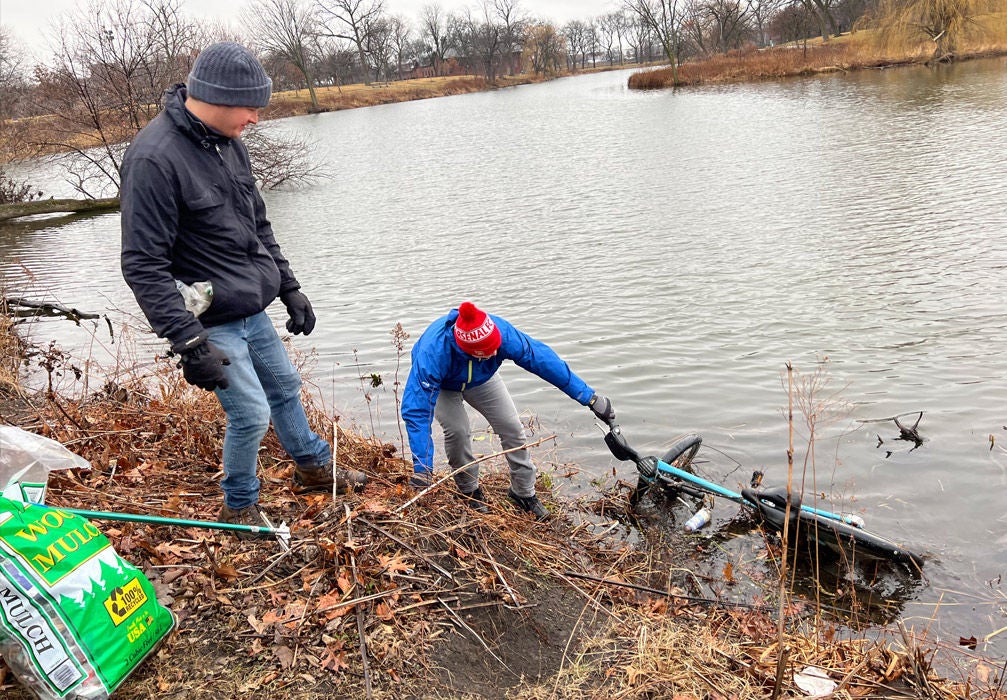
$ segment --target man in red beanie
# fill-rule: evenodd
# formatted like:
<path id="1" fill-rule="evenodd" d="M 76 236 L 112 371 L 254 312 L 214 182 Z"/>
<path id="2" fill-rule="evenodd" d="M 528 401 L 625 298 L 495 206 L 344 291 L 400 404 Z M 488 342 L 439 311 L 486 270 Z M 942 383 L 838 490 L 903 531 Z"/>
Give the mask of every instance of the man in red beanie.
<path id="1" fill-rule="evenodd" d="M 454 476 L 456 485 L 470 507 L 481 513 L 489 512 L 485 496 L 479 484 L 479 464 L 473 464 L 470 423 L 464 403 L 469 404 L 485 418 L 499 437 L 504 451 L 525 445 L 526 437 L 517 409 L 497 370 L 506 359 L 554 385 L 580 404 L 590 407 L 597 417 L 609 423 L 614 422 L 615 414 L 609 399 L 598 394 L 569 368 L 552 349 L 518 330 L 504 319 L 487 314 L 468 301 L 459 307 L 431 324 L 415 344 L 411 352 L 412 365 L 405 387 L 401 412 L 407 428 L 414 465 L 414 473 L 410 482 L 415 489 L 423 489 L 431 483 L 434 450 L 431 429 L 434 416 L 443 428 L 448 461 L 452 472 L 470 464 Z M 526 448 L 507 453 L 511 482 L 507 496 L 522 509 L 543 521 L 549 514 L 535 494 L 535 468 Z"/>

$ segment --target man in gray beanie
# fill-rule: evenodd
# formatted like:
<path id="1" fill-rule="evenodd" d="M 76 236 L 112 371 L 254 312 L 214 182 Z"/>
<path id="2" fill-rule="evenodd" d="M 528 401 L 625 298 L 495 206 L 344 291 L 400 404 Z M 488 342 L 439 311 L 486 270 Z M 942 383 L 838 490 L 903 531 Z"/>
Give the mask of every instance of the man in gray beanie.
<path id="1" fill-rule="evenodd" d="M 258 451 L 270 423 L 295 464 L 294 480 L 304 491 L 361 489 L 368 478 L 361 472 L 333 468 L 330 446 L 310 428 L 301 400 L 302 382 L 265 310 L 278 296 L 288 311 L 287 331 L 308 336 L 315 326 L 315 315 L 276 240 L 252 174 L 248 153 L 240 137 L 246 126 L 258 123 L 259 110 L 270 102 L 272 82 L 257 59 L 243 45 L 223 41 L 207 47 L 196 59 L 186 85 L 178 84 L 165 91 L 163 111 L 139 132 L 125 153 L 121 170 L 121 271 L 156 334 L 168 341 L 188 383 L 215 393 L 228 418 L 223 444 L 224 502 L 219 521 L 260 526 L 268 521 L 259 508 Z M 212 285 L 211 303 L 203 310 L 186 305 L 186 286 L 202 282 Z"/>

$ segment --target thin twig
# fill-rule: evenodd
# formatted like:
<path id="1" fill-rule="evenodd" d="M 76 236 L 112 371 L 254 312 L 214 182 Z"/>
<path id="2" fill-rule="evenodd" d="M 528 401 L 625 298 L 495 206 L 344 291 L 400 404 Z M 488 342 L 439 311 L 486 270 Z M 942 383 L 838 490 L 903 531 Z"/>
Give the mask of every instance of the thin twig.
<path id="1" fill-rule="evenodd" d="M 372 698 L 372 686 L 369 665 L 365 631 L 364 614 L 360 606 L 353 606 L 354 614 L 356 618 L 362 663 L 366 697 Z M 353 576 L 353 590 L 357 590 L 359 586 L 359 578 L 355 555 L 350 547 L 350 559 Z M 347 527 L 347 544 L 352 544 L 353 540 L 351 530 L 352 516 L 348 502 L 344 504 Z"/>
<path id="2" fill-rule="evenodd" d="M 331 455 L 331 461 L 332 477 L 333 481 L 332 486 L 332 499 L 335 504 L 338 493 L 337 490 L 337 470 L 338 434 L 336 422 L 337 421 L 333 420 L 331 430 L 332 434 Z"/>
<path id="3" fill-rule="evenodd" d="M 322 613 L 343 608 L 353 607 L 363 603 L 393 595 L 404 590 L 401 586 L 397 588 L 355 598 L 322 608 L 317 609 L 315 613 Z M 400 612 L 406 608 L 403 608 L 398 611 Z"/>
<path id="4" fill-rule="evenodd" d="M 521 606 L 521 602 L 504 577 L 484 540 L 480 539 L 480 543 L 497 577 L 500 581 L 516 606 Z"/>
<path id="5" fill-rule="evenodd" d="M 444 482 L 457 474 L 474 465 L 490 459 L 539 445 L 548 440 L 556 438 L 556 434 L 544 437 L 537 441 L 487 455 L 476 459 L 458 468 L 432 483 L 409 500 L 397 508 L 395 512 L 400 513 Z"/>
<path id="6" fill-rule="evenodd" d="M 790 645 L 781 645 L 776 668 L 776 672 L 773 689 L 771 696 L 772 700 L 778 699 L 783 688 L 783 684 L 787 663 L 791 650 Z"/>
<path id="7" fill-rule="evenodd" d="M 897 627 L 902 637 L 913 668 L 914 675 L 918 682 L 917 686 L 921 691 L 925 692 L 927 698 L 934 698 L 934 693 L 930 685 L 927 675 L 927 669 L 922 666 L 919 659 L 920 653 L 919 645 L 912 640 L 902 620 L 897 620 Z"/>
<path id="8" fill-rule="evenodd" d="M 777 662 L 776 677 L 771 697 L 774 700 L 778 698 L 782 689 L 781 679 L 789 650 L 784 643 L 786 592 L 786 582 L 788 566 L 787 562 L 791 516 L 791 497 L 793 486 L 793 458 L 794 454 L 793 439 L 794 426 L 793 401 L 793 365 L 790 361 L 786 362 L 788 394 L 788 439 L 787 462 L 788 466 L 787 487 L 787 499 L 784 517 L 784 525 L 781 535 L 781 549 L 778 616 L 777 621 L 778 626 L 777 635 L 780 652 Z"/>
<path id="9" fill-rule="evenodd" d="M 438 596 L 438 601 L 449 613 L 460 626 L 471 634 L 482 645 L 485 650 L 509 672 L 516 677 L 521 677 L 516 673 L 492 650 L 481 636 L 472 628 L 442 599 Z"/>
<path id="10" fill-rule="evenodd" d="M 360 516 L 356 516 L 358 521 L 371 528 L 393 541 L 420 558 L 431 567 L 449 579 L 454 580 L 453 575 L 448 571 L 431 560 L 429 557 L 381 527 Z"/>
<path id="11" fill-rule="evenodd" d="M 271 563 L 251 579 L 245 582 L 244 585 L 251 585 L 260 580 L 264 577 L 284 559 L 295 551 L 297 551 L 303 543 L 299 542 L 288 549 L 283 550 L 280 555 Z"/>
<path id="12" fill-rule="evenodd" d="M 559 577 L 587 600 L 590 605 L 594 608 L 596 612 L 601 612 L 608 615 L 620 624 L 624 624 L 624 619 L 615 613 L 600 604 L 588 593 L 565 576 L 560 573 Z"/>
<path id="13" fill-rule="evenodd" d="M 749 609 L 765 612 L 774 612 L 771 607 L 705 598 L 673 593 L 641 585 L 607 579 L 567 570 L 563 572 L 563 576 L 569 576 L 604 584 L 629 588 L 665 597 L 682 599 L 691 603 L 698 603 L 721 607 Z"/>

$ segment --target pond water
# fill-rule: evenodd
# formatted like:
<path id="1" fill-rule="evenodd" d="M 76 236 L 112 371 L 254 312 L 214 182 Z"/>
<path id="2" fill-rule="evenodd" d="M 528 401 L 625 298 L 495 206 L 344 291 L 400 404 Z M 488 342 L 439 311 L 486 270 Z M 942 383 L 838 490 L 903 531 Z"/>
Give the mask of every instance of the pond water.
<path id="1" fill-rule="evenodd" d="M 311 139 L 333 177 L 315 186 L 265 194 L 276 233 L 319 318 L 317 330 L 294 347 L 315 352 L 310 374 L 327 406 L 398 444 L 394 380 L 405 380 L 409 357 L 394 350 L 390 332 L 397 322 L 415 339 L 429 322 L 467 298 L 550 344 L 597 390 L 611 397 L 626 435 L 639 451 L 659 454 L 681 432 L 701 433 L 705 475 L 735 490 L 761 469 L 767 485 L 784 484 L 787 476 L 787 362 L 814 410 L 795 408 L 796 470 L 803 470 L 809 433 L 804 413 L 815 413 L 815 448 L 808 489 L 831 497 L 830 510 L 855 510 L 876 530 L 926 556 L 925 578 L 899 606 L 908 624 L 927 628 L 945 643 L 976 635 L 980 653 L 1003 658 L 1007 633 L 982 639 L 1007 625 L 1007 602 L 1000 579 L 1007 568 L 1007 318 L 1003 309 L 1007 272 L 1007 210 L 1002 203 L 1007 171 L 1007 75 L 1002 58 L 932 69 L 910 68 L 665 92 L 629 92 L 626 71 L 598 74 L 503 90 L 288 119 L 265 125 Z M 0 227 L 0 273 L 6 289 L 108 315 L 117 324 L 136 321 L 140 314 L 118 271 L 118 214 L 110 214 L 51 228 Z M 575 464 L 582 472 L 562 488 L 580 496 L 634 477 L 632 467 L 611 458 L 590 412 L 512 364 L 502 371 L 537 436 L 558 436 L 535 452 L 541 466 Z M 54 336 L 103 362 L 122 350 L 100 333 L 49 322 L 32 329 L 37 340 Z M 901 440 L 892 416 L 910 427 L 919 415 L 920 446 Z M 726 502 L 715 509 L 710 534 L 727 525 L 738 508 Z M 51 168 L 37 171 L 49 194 L 61 192 Z M 384 386 L 371 390 L 360 378 L 380 373 Z"/>

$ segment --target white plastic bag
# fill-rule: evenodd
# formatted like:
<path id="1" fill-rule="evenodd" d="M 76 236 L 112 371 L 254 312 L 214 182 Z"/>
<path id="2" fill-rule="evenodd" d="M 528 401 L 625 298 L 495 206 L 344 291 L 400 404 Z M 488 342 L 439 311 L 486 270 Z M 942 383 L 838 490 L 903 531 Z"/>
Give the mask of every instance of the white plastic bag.
<path id="1" fill-rule="evenodd" d="M 821 697 L 832 693 L 835 689 L 837 684 L 829 678 L 826 671 L 820 668 L 812 666 L 807 666 L 801 672 L 794 674 L 794 683 L 810 697 Z"/>
<path id="2" fill-rule="evenodd" d="M 28 503 L 43 504 L 48 476 L 51 471 L 72 468 L 90 469 L 91 465 L 87 460 L 73 453 L 57 441 L 12 426 L 0 425 L 0 487 L 4 498 Z"/>
<path id="3" fill-rule="evenodd" d="M 208 281 L 194 282 L 191 286 L 175 279 L 176 286 L 184 301 L 186 309 L 198 317 L 202 313 L 211 305 L 213 297 L 213 291 L 212 284 Z"/>

